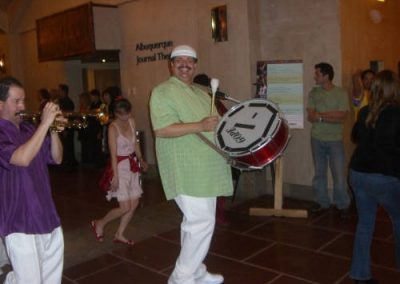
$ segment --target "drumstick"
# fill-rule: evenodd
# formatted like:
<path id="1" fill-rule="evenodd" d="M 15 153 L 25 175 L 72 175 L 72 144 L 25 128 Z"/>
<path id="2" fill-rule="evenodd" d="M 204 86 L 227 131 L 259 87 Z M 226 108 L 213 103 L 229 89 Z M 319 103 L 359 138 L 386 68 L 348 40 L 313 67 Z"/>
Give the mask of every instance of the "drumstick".
<path id="1" fill-rule="evenodd" d="M 215 78 L 212 78 L 210 83 L 212 92 L 212 96 L 211 109 L 210 115 L 212 116 L 214 113 L 215 97 L 215 95 L 219 85 L 219 80 Z"/>

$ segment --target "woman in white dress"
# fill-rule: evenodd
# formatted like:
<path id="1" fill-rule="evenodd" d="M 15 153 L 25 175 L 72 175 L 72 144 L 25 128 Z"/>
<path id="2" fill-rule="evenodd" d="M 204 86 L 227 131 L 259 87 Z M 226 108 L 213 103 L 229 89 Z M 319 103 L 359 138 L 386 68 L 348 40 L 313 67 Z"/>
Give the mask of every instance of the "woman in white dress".
<path id="1" fill-rule="evenodd" d="M 120 224 L 114 236 L 114 242 L 130 245 L 134 244 L 133 240 L 126 238 L 124 232 L 136 209 L 143 191 L 140 182 L 140 169 L 146 171 L 148 166 L 144 160 L 137 140 L 135 126 L 131 111 L 131 104 L 126 98 L 117 98 L 114 104 L 113 109 L 115 120 L 109 125 L 108 136 L 109 148 L 112 168 L 113 172 L 113 178 L 111 182 L 111 188 L 107 195 L 107 199 L 116 198 L 119 203 L 119 207 L 112 209 L 101 219 L 91 221 L 91 227 L 98 241 L 104 241 L 103 229 L 111 221 L 120 217 Z"/>

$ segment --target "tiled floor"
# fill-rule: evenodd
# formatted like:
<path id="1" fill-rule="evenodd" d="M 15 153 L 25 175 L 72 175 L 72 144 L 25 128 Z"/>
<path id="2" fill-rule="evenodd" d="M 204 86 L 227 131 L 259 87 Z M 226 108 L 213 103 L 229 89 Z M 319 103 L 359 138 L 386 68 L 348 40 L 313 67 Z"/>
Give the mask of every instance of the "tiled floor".
<path id="1" fill-rule="evenodd" d="M 151 284 L 166 283 L 179 251 L 179 225 L 181 216 L 174 203 L 165 201 L 159 180 L 155 178 L 146 178 L 143 183 L 145 192 L 142 202 L 127 230 L 127 236 L 134 238 L 136 243 L 132 248 L 110 242 L 117 223 L 112 223 L 106 229 L 106 242 L 97 243 L 89 229 L 89 221 L 106 213 L 114 204 L 106 202 L 96 187 L 99 170 L 83 170 L 74 172 L 52 171 L 52 181 L 55 194 L 55 199 L 62 221 L 65 237 L 65 266 L 63 284 L 78 283 L 109 283 L 118 284 L 122 283 Z M 335 283 L 339 284 L 352 283 L 348 278 L 353 236 L 357 217 L 353 211 L 345 220 L 333 209 L 322 214 L 313 215 L 303 219 L 249 216 L 248 212 L 251 207 L 271 208 L 273 203 L 272 197 L 266 196 L 253 200 L 231 205 L 228 211 L 231 222 L 229 226 L 217 226 L 211 248 L 206 263 L 210 271 L 223 273 L 226 284 L 276 284 Z M 394 270 L 394 249 L 391 223 L 382 209 L 378 216 L 372 254 L 374 276 L 379 279 L 380 283 L 395 284 L 400 283 L 400 274 Z M 285 200 L 284 208 L 307 208 L 310 204 L 304 201 Z"/>

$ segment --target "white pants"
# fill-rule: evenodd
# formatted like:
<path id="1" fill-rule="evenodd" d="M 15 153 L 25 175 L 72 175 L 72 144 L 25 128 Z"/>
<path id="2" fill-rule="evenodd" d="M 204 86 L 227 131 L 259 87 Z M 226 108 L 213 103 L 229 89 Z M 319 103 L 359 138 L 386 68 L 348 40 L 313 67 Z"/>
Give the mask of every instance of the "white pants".
<path id="1" fill-rule="evenodd" d="M 181 224 L 181 250 L 178 258 L 176 262 L 175 268 L 168 281 L 169 284 L 196 284 L 195 279 L 204 275 L 207 271 L 203 262 L 208 252 L 214 230 L 215 222 L 216 198 L 201 198 L 184 195 L 180 195 L 175 198 L 176 202 L 183 214 L 183 220 Z"/>
<path id="2" fill-rule="evenodd" d="M 64 241 L 61 227 L 58 227 L 48 234 L 32 235 L 33 234 L 15 233 L 11 234 L 5 237 L 5 242 L 7 250 L 13 269 L 7 276 L 4 284 L 57 284 L 61 283 L 63 264 Z"/>
<path id="3" fill-rule="evenodd" d="M 0 274 L 1 276 L 3 272 L 2 269 L 3 266 L 9 263 L 9 262 L 6 250 L 3 243 L 3 241 L 0 237 Z"/>

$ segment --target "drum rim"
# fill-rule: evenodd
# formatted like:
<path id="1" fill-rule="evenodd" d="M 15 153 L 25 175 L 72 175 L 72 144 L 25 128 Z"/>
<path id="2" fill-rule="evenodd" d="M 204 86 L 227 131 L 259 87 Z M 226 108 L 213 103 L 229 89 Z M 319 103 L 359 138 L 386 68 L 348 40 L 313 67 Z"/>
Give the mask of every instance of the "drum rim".
<path id="1" fill-rule="evenodd" d="M 269 142 L 273 136 L 266 137 L 252 147 L 250 152 L 248 151 L 234 152 L 230 152 L 220 147 L 220 143 L 218 141 L 218 133 L 220 128 L 225 121 L 227 117 L 233 113 L 239 108 L 243 106 L 247 105 L 252 102 L 261 102 L 265 103 L 266 101 L 270 106 L 271 104 L 278 114 L 277 119 L 278 123 L 273 133 L 276 133 L 280 127 L 282 120 L 286 121 L 285 117 L 282 117 L 277 104 L 269 100 L 261 98 L 256 98 L 252 99 L 248 99 L 232 107 L 223 115 L 218 124 L 216 128 L 214 138 L 214 142 L 219 149 L 231 157 L 241 157 L 249 154 L 250 153 L 258 151 L 258 150 Z"/>
<path id="2" fill-rule="evenodd" d="M 262 148 L 270 142 L 274 136 L 270 136 L 270 137 L 262 143 L 261 142 L 255 145 L 258 148 L 252 148 L 250 152 L 244 152 L 234 153 L 231 155 L 228 156 L 232 157 L 242 157 L 250 154 L 256 152 Z M 289 128 L 286 122 L 286 120 L 279 117 L 278 120 L 278 124 L 274 132 L 274 134 L 279 131 L 282 124 L 283 122 L 287 127 L 287 138 L 284 147 L 281 149 L 285 149 L 287 144 L 288 144 L 290 138 L 289 129 Z M 226 153 L 232 153 L 230 152 L 224 151 L 223 149 L 220 149 Z M 284 151 L 281 151 L 277 156 L 276 154 L 277 157 Z"/>
<path id="3" fill-rule="evenodd" d="M 290 131 L 290 129 L 288 123 L 284 123 L 284 126 L 286 126 L 287 132 L 287 139 L 286 139 L 284 144 L 278 153 L 272 157 L 270 161 L 263 164 L 259 166 L 248 164 L 242 161 L 238 161 L 234 159 L 236 163 L 244 165 L 249 165 L 246 167 L 244 166 L 240 167 L 235 164 L 231 166 L 244 171 L 260 170 L 272 163 L 281 156 L 287 147 L 291 138 Z M 233 158 L 238 158 L 243 157 L 247 155 L 249 155 L 252 153 L 247 153 L 246 155 L 240 156 L 235 157 L 231 156 Z M 261 147 L 257 149 L 257 151 L 261 149 Z"/>

